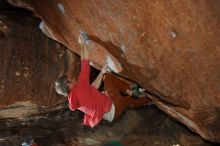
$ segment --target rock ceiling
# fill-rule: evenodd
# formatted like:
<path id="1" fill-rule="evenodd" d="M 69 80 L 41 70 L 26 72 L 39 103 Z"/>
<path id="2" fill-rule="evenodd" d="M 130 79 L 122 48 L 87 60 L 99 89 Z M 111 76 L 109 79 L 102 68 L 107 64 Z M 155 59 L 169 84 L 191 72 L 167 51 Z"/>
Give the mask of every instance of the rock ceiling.
<path id="1" fill-rule="evenodd" d="M 158 0 L 154 1 L 148 0 L 138 0 L 134 1 L 122 0 L 82 0 L 78 1 L 62 0 L 51 1 L 47 0 L 8 0 L 12 5 L 30 10 L 38 17 L 42 19 L 40 27 L 45 34 L 55 40 L 63 44 L 73 51 L 79 54 L 80 50 L 77 40 L 80 30 L 87 32 L 93 42 L 91 46 L 91 60 L 98 69 L 109 59 L 113 61 L 114 71 L 125 77 L 138 83 L 145 88 L 152 94 L 151 99 L 159 108 L 170 116 L 181 122 L 204 138 L 211 141 L 220 142 L 220 63 L 219 59 L 220 53 L 220 1 L 212 0 L 195 1 L 175 0 Z"/>

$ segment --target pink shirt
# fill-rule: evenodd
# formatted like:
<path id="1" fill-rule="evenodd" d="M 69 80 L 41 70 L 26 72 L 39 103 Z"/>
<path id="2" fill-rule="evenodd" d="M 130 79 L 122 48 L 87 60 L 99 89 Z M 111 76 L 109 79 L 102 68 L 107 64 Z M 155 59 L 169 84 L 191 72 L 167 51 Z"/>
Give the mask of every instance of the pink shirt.
<path id="1" fill-rule="evenodd" d="M 83 124 L 88 126 L 93 127 L 99 123 L 102 119 L 104 114 L 105 113 L 109 111 L 112 105 L 112 103 L 111 99 L 107 96 L 103 94 L 94 87 L 95 86 L 90 85 L 89 81 L 90 71 L 89 60 L 82 60 L 81 63 L 81 71 L 79 75 L 78 79 L 74 87 L 73 87 L 68 95 L 69 107 L 72 111 L 77 109 L 85 113 L 84 117 Z"/>

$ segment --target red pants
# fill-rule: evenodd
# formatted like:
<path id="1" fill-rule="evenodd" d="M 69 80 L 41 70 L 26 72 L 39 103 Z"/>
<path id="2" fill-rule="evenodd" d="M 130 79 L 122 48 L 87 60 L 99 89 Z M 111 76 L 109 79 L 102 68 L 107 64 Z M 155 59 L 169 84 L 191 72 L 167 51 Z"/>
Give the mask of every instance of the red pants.
<path id="1" fill-rule="evenodd" d="M 115 115 L 114 120 L 118 118 L 127 107 L 136 107 L 146 105 L 150 103 L 150 102 L 151 101 L 144 97 L 141 97 L 137 99 L 135 99 L 130 96 L 122 96 L 120 92 L 121 92 L 125 93 L 128 88 L 129 90 L 129 84 L 124 80 L 118 77 L 113 75 L 114 74 L 106 74 L 104 78 L 104 89 L 109 92 L 108 93 L 112 100 L 115 106 Z"/>

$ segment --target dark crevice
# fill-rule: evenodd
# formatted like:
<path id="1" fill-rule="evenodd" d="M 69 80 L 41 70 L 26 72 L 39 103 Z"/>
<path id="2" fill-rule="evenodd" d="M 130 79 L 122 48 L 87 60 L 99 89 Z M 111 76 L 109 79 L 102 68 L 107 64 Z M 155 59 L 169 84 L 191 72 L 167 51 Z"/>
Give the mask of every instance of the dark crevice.
<path id="1" fill-rule="evenodd" d="M 0 12 L 3 11 L 12 12 L 23 13 L 28 15 L 29 14 L 34 14 L 32 12 L 27 10 L 23 8 L 15 7 L 11 5 L 6 1 L 8 0 L 0 0 Z"/>

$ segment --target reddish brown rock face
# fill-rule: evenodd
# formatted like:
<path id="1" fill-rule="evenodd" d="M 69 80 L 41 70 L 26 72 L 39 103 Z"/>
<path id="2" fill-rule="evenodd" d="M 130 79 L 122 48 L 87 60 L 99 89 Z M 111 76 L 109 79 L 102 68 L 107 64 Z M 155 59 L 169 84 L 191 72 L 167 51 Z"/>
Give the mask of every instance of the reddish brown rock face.
<path id="1" fill-rule="evenodd" d="M 5 12 L 0 13 L 0 47 L 1 45 L 0 57 L 0 108 L 10 104 L 14 104 L 16 102 L 30 101 L 35 104 L 42 106 L 51 106 L 65 99 L 57 96 L 55 92 L 54 86 L 54 82 L 60 74 L 62 74 L 65 70 L 65 62 L 68 62 L 66 48 L 60 44 L 50 39 L 43 34 L 38 28 L 39 20 L 32 18 L 32 16 L 17 12 Z"/>
<path id="2" fill-rule="evenodd" d="M 94 42 L 91 51 L 91 60 L 96 63 L 98 68 L 105 63 L 107 56 L 110 56 L 114 62 L 115 68 L 121 75 L 137 82 L 154 95 L 151 98 L 157 106 L 169 115 L 183 123 L 195 132 L 196 132 L 206 139 L 220 142 L 220 73 L 220 63 L 219 59 L 220 53 L 220 23 L 220 2 L 215 0 L 191 1 L 179 0 L 181 1 L 171 0 L 166 1 L 162 0 L 153 1 L 149 0 L 128 1 L 124 0 L 116 1 L 102 1 L 98 0 L 88 1 L 84 0 L 78 1 L 61 0 L 57 1 L 34 0 L 27 3 L 21 2 L 17 0 L 7 0 L 15 5 L 30 9 L 41 18 L 44 22 L 41 28 L 50 37 L 62 43 L 75 52 L 79 53 L 79 47 L 77 41 L 80 29 L 86 31 Z"/>

